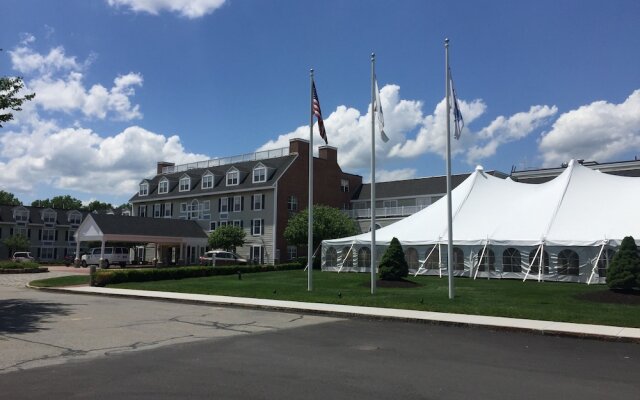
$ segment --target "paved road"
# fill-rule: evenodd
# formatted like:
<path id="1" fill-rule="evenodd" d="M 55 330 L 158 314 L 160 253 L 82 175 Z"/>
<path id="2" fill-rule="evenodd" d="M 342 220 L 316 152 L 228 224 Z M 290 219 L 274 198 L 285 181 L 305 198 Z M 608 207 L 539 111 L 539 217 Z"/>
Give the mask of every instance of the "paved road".
<path id="1" fill-rule="evenodd" d="M 184 399 L 188 398 L 245 399 L 549 399 L 636 399 L 640 397 L 640 345 L 478 329 L 383 321 L 351 320 L 217 307 L 37 292 L 13 287 L 0 287 L 1 321 L 0 351 L 4 373 L 0 375 L 0 397 L 10 399 Z"/>

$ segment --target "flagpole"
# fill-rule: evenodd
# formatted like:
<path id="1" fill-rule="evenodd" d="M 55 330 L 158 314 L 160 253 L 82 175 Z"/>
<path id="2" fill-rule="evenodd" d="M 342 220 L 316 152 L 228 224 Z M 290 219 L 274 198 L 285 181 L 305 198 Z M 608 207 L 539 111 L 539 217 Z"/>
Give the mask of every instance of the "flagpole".
<path id="1" fill-rule="evenodd" d="M 313 94 L 314 74 L 314 70 L 310 68 L 310 93 L 311 91 L 310 100 L 310 117 L 309 156 L 309 176 L 308 181 L 309 183 L 308 205 L 308 245 L 307 260 L 308 282 L 308 291 L 313 291 L 313 278 L 312 274 L 313 270 L 313 262 L 312 258 L 313 246 L 313 118 L 314 114 L 313 107 Z"/>
<path id="2" fill-rule="evenodd" d="M 376 251 L 376 206 L 375 183 L 375 113 L 376 113 L 374 105 L 375 99 L 375 53 L 371 53 L 371 147 L 372 151 L 371 156 L 371 263 L 371 294 L 375 294 L 376 290 L 376 268 L 377 264 Z"/>
<path id="3" fill-rule="evenodd" d="M 447 258 L 448 260 L 448 287 L 449 299 L 453 299 L 455 296 L 454 292 L 453 271 L 453 244 L 452 221 L 451 177 L 451 155 L 450 112 L 450 87 L 449 64 L 449 39 L 445 38 L 445 49 L 446 93 L 445 97 L 446 109 L 446 153 L 447 151 L 446 160 L 447 212 L 448 232 Z"/>

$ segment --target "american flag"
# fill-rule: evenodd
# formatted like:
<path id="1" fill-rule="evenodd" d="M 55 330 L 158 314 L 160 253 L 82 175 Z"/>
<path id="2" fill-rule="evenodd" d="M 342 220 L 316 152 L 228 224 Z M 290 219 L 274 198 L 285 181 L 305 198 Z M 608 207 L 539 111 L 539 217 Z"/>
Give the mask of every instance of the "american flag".
<path id="1" fill-rule="evenodd" d="M 451 75 L 451 71 L 449 68 L 449 74 L 451 93 L 451 106 L 453 111 L 454 121 L 454 139 L 459 140 L 462 130 L 464 126 L 464 121 L 460 110 L 456 93 L 453 83 L 453 80 Z"/>
<path id="2" fill-rule="evenodd" d="M 319 133 L 323 140 L 324 138 L 325 143 L 328 144 L 326 133 L 323 120 L 319 101 L 318 96 L 316 91 L 315 82 L 312 82 L 312 89 L 313 103 L 312 105 L 313 113 L 316 117 L 318 121 Z"/>

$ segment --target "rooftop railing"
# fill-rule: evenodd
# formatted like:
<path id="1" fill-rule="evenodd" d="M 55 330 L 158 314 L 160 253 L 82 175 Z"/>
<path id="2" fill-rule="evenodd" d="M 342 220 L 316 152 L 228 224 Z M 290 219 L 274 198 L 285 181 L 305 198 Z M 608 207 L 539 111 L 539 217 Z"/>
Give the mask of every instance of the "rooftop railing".
<path id="1" fill-rule="evenodd" d="M 242 162 L 263 160 L 282 157 L 289 154 L 289 148 L 287 147 L 282 148 L 257 152 L 222 158 L 211 159 L 211 160 L 197 162 L 172 166 L 162 167 L 162 173 L 165 174 L 187 171 L 193 169 L 201 169 L 222 166 Z"/>

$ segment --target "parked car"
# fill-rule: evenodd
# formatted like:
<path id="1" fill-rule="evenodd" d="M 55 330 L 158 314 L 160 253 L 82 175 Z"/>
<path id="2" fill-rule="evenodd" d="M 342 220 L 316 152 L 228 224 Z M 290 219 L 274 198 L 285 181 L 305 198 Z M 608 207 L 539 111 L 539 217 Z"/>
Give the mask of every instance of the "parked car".
<path id="1" fill-rule="evenodd" d="M 219 250 L 214 250 L 210 251 L 207 251 L 204 255 L 199 258 L 200 265 L 213 265 L 213 259 L 215 256 L 215 266 L 230 265 L 242 265 L 247 264 L 247 260 L 239 256 L 238 254 L 231 252 Z"/>
<path id="2" fill-rule="evenodd" d="M 17 262 L 35 262 L 35 258 L 32 256 L 30 252 L 15 252 L 12 257 L 11 260 Z"/>
<path id="3" fill-rule="evenodd" d="M 105 264 L 102 268 L 107 268 L 111 265 L 118 265 L 123 269 L 129 261 L 129 249 L 124 247 L 105 247 L 104 252 L 104 260 Z M 98 265 L 99 267 L 101 252 L 101 247 L 91 248 L 87 254 L 81 256 L 81 263 L 82 267 L 86 267 L 89 265 Z"/>

